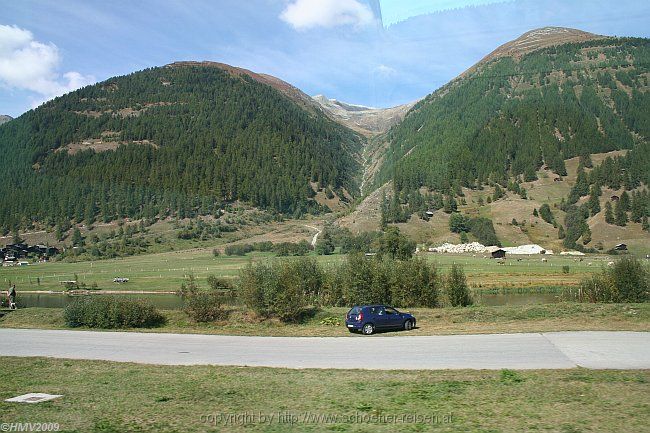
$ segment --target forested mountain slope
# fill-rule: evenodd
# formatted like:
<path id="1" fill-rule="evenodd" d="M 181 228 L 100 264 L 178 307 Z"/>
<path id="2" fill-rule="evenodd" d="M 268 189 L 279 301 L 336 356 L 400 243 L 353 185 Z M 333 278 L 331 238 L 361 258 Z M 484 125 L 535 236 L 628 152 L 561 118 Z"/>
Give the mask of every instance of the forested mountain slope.
<path id="1" fill-rule="evenodd" d="M 374 182 L 376 187 L 393 178 L 396 191 L 413 191 L 423 186 L 442 192 L 460 191 L 460 187 L 473 187 L 496 182 L 505 186 L 512 177 L 525 181 L 535 180 L 538 169 L 546 166 L 559 175 L 566 175 L 565 159 L 622 149 L 633 149 L 629 158 L 630 172 L 644 178 L 634 179 L 648 183 L 647 157 L 640 156 L 649 152 L 650 116 L 650 39 L 591 38 L 584 34 L 585 41 L 548 46 L 537 41 L 542 48 L 511 53 L 506 50 L 488 58 L 462 76 L 422 100 L 411 110 L 402 123 L 395 127 L 387 134 L 388 148 L 382 167 Z M 562 29 L 552 28 L 545 33 L 551 38 Z M 538 39 L 545 36 L 537 32 Z"/>
<path id="2" fill-rule="evenodd" d="M 162 215 L 186 216 L 216 212 L 223 201 L 243 200 L 264 208 L 295 214 L 319 210 L 310 181 L 324 188 L 356 194 L 360 138 L 322 113 L 309 97 L 281 80 L 220 64 L 183 62 L 114 78 L 55 99 L 0 128 L 0 177 L 0 225 L 8 229 L 35 221 L 54 223 L 63 220 L 87 221 Z"/>

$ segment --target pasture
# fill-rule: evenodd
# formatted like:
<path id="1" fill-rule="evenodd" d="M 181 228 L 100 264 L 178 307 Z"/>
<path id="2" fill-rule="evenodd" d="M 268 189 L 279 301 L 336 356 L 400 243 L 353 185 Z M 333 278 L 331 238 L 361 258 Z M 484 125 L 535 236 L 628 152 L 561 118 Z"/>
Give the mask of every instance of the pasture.
<path id="1" fill-rule="evenodd" d="M 15 283 L 18 291 L 64 291 L 63 281 L 77 280 L 89 287 L 95 283 L 98 289 L 104 290 L 169 292 L 177 290 L 190 273 L 195 276 L 200 287 L 207 287 L 206 278 L 210 275 L 231 279 L 237 278 L 240 269 L 251 261 L 274 260 L 275 254 L 251 252 L 245 257 L 213 256 L 211 248 L 196 249 L 135 256 L 124 258 L 87 262 L 56 262 L 32 264 L 26 267 L 0 267 L 0 283 L 4 288 Z M 606 256 L 584 256 L 581 262 L 578 258 L 565 256 L 532 256 L 510 257 L 503 263 L 477 255 L 456 255 L 423 253 L 423 257 L 436 264 L 441 272 L 446 273 L 453 263 L 463 265 L 470 286 L 474 288 L 520 288 L 546 286 L 576 286 L 582 278 L 600 269 L 614 258 Z M 336 264 L 345 259 L 345 255 L 336 254 L 328 256 L 313 256 L 322 264 Z M 121 284 L 112 282 L 115 277 L 128 277 L 130 282 Z M 289 256 L 278 260 L 292 260 Z M 570 267 L 566 273 L 565 265 Z"/>

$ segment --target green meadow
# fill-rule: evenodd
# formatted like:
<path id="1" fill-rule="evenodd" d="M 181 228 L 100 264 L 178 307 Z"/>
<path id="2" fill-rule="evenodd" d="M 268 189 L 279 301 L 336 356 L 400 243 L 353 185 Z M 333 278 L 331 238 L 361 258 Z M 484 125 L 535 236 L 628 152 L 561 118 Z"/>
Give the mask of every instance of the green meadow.
<path id="1" fill-rule="evenodd" d="M 211 249 L 202 248 L 96 261 L 39 263 L 21 267 L 0 267 L 0 284 L 6 287 L 16 283 L 17 290 L 52 291 L 64 291 L 63 281 L 77 280 L 89 287 L 95 283 L 100 290 L 150 291 L 176 291 L 187 276 L 193 274 L 197 279 L 200 286 L 207 287 L 205 280 L 209 274 L 230 279 L 236 279 L 240 269 L 250 262 L 276 259 L 273 253 L 250 253 L 246 256 L 213 256 Z M 547 286 L 576 286 L 583 277 L 600 269 L 614 258 L 606 256 L 586 256 L 581 259 L 565 256 L 523 256 L 519 258 L 508 258 L 503 264 L 479 255 L 450 255 L 425 253 L 424 257 L 437 265 L 440 271 L 444 273 L 454 264 L 462 264 L 469 283 L 473 288 L 519 288 Z M 328 256 L 313 256 L 323 264 L 335 264 L 345 259 L 345 255 L 336 254 Z M 115 277 L 128 277 L 130 282 L 122 284 L 112 283 Z M 289 256 L 277 260 L 292 260 Z"/>

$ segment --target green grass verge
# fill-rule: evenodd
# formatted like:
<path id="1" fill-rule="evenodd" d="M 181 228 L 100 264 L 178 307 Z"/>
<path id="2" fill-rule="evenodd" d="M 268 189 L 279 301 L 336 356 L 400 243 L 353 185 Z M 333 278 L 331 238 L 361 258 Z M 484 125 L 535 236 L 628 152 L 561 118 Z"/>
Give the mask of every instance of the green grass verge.
<path id="1" fill-rule="evenodd" d="M 381 334 L 388 336 L 485 333 L 542 332 L 577 330 L 611 330 L 650 331 L 650 303 L 638 304 L 595 304 L 564 302 L 563 303 L 516 306 L 475 306 L 463 308 L 411 309 L 418 321 L 418 328 L 409 332 L 392 332 Z M 259 320 L 241 307 L 230 307 L 231 313 L 228 321 L 204 324 L 191 321 L 183 311 L 162 311 L 167 320 L 166 324 L 158 328 L 134 330 L 140 332 L 157 332 L 279 336 L 355 336 L 348 333 L 343 322 L 347 308 L 326 308 L 319 311 L 304 323 L 296 324 L 283 324 L 276 320 Z M 0 328 L 14 328 L 67 329 L 63 317 L 63 310 L 51 308 L 28 308 L 12 312 L 0 319 Z"/>
<path id="2" fill-rule="evenodd" d="M 0 381 L 0 395 L 3 399 L 29 392 L 45 392 L 64 396 L 50 402 L 35 404 L 0 403 L 2 423 L 58 423 L 62 432 L 198 432 L 211 431 L 246 432 L 329 431 L 358 432 L 413 432 L 428 431 L 451 432 L 521 432 L 526 431 L 587 432 L 646 431 L 650 407 L 647 397 L 650 392 L 650 371 L 593 371 L 580 369 L 533 371 L 400 371 L 304 370 L 195 366 L 151 366 L 108 362 L 0 357 L 1 365 L 10 367 L 11 380 Z M 388 422 L 390 416 L 397 418 L 407 416 L 427 416 L 438 421 L 433 423 L 402 418 L 402 422 Z M 240 415 L 239 422 L 227 423 L 227 415 Z M 260 423 L 260 413 L 268 419 Z"/>

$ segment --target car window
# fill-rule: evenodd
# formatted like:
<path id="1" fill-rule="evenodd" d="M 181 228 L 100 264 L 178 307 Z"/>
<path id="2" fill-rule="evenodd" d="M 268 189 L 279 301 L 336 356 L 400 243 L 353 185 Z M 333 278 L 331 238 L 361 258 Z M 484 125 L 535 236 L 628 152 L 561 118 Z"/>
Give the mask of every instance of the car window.
<path id="1" fill-rule="evenodd" d="M 360 308 L 358 307 L 354 307 L 347 313 L 350 315 L 355 315 L 359 314 L 360 310 Z"/>
<path id="2" fill-rule="evenodd" d="M 380 315 L 384 315 L 385 313 L 385 309 L 382 307 L 377 307 L 376 310 L 376 314 Z"/>
<path id="3" fill-rule="evenodd" d="M 397 314 L 397 310 L 396 310 L 393 308 L 387 308 L 385 310 L 387 315 L 388 314 Z"/>

